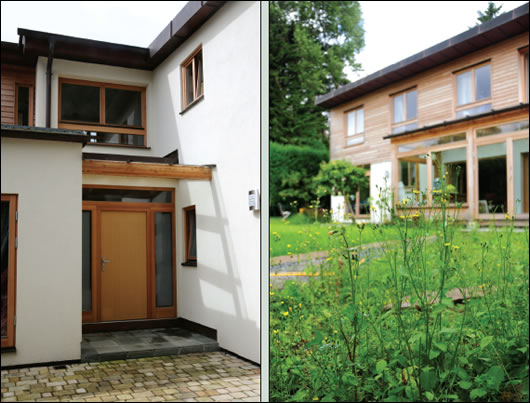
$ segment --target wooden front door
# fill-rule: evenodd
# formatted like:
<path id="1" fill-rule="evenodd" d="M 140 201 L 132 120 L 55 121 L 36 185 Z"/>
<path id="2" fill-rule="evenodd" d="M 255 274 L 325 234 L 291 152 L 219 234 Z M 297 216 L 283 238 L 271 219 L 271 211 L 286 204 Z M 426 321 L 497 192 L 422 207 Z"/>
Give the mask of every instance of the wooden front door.
<path id="1" fill-rule="evenodd" d="M 147 303 L 147 213 L 131 211 L 101 211 L 101 321 L 109 321 L 139 319 L 148 318 Z"/>

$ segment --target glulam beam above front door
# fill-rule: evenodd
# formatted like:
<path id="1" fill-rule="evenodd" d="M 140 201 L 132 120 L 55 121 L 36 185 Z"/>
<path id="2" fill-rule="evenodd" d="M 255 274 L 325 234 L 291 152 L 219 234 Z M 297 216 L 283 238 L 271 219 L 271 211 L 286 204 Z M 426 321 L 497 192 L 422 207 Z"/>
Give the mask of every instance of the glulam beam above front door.
<path id="1" fill-rule="evenodd" d="M 211 167 L 205 166 L 157 164 L 153 163 L 129 162 L 106 161 L 96 160 L 83 160 L 83 174 L 99 175 L 122 176 L 151 177 L 174 179 L 186 179 L 211 180 Z"/>

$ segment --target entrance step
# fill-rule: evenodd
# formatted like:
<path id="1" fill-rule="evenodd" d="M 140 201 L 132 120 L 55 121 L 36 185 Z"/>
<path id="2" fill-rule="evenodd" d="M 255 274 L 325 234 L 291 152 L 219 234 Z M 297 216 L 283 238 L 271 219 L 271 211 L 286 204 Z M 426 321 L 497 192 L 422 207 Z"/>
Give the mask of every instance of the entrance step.
<path id="1" fill-rule="evenodd" d="M 216 340 L 183 328 L 159 328 L 155 329 L 146 329 L 83 334 L 81 349 L 81 360 L 84 362 L 105 361 L 147 357 L 218 351 L 219 345 Z"/>

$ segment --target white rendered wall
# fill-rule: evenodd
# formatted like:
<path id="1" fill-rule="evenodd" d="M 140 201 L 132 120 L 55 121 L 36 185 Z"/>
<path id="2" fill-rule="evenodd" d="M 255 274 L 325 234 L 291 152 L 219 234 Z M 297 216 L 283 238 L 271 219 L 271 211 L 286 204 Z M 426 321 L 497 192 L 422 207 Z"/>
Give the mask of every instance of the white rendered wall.
<path id="1" fill-rule="evenodd" d="M 80 359 L 81 347 L 81 187 L 81 144 L 73 143 L 1 138 L 1 193 L 18 194 L 18 246 L 16 258 L 16 313 L 17 321 L 15 341 L 16 352 L 1 354 L 2 366 Z"/>
<path id="2" fill-rule="evenodd" d="M 178 266 L 178 316 L 218 330 L 219 346 L 256 362 L 260 360 L 260 234 L 259 214 L 248 210 L 248 190 L 260 188 L 260 18 L 258 2 L 229 2 L 158 67 L 153 74 L 152 91 L 157 94 L 152 110 L 152 128 L 160 141 L 152 146 L 154 154 L 158 156 L 178 148 L 181 164 L 215 164 L 212 181 L 178 181 L 176 196 L 177 224 L 177 263 L 183 262 L 184 242 L 182 220 L 182 207 L 196 205 L 198 267 Z M 181 115 L 180 66 L 199 45 L 203 46 L 204 98 Z"/>
<path id="3" fill-rule="evenodd" d="M 164 156 L 178 148 L 180 164 L 215 164 L 212 181 L 169 181 L 176 188 L 177 264 L 177 316 L 217 329 L 220 346 L 255 362 L 260 361 L 260 215 L 248 209 L 248 190 L 260 189 L 260 2 L 228 2 L 159 66 L 153 72 L 61 60 L 53 61 L 51 126 L 57 128 L 58 77 L 64 77 L 141 86 L 147 86 L 147 149 L 87 145 L 83 152 L 120 153 L 141 155 Z M 191 53 L 201 45 L 203 54 L 204 98 L 181 115 L 181 87 L 180 66 Z M 196 205 L 198 267 L 184 267 L 179 264 L 184 261 L 183 208 L 190 205 Z M 37 64 L 36 95 L 36 126 L 45 126 L 45 84 L 46 58 L 40 57 Z M 107 184 L 131 184 L 130 178 L 99 179 Z M 132 181 L 137 184 L 148 183 L 152 186 L 158 181 L 145 178 Z M 93 177 L 84 177 L 84 183 L 100 183 Z"/>

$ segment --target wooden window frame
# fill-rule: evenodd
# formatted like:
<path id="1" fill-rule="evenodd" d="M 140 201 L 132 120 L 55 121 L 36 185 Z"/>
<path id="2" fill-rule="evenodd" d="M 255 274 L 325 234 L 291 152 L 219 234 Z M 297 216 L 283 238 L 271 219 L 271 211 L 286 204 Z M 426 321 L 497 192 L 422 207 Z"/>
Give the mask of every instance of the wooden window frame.
<path id="1" fill-rule="evenodd" d="M 34 114 L 34 89 L 33 84 L 29 84 L 21 82 L 17 82 L 15 85 L 15 110 L 14 123 L 19 126 L 18 119 L 18 109 L 19 87 L 29 88 L 29 98 L 28 103 L 29 101 L 28 114 L 28 126 L 34 126 L 34 119 L 33 121 Z"/>
<path id="2" fill-rule="evenodd" d="M 197 266 L 197 256 L 194 257 L 190 256 L 191 242 L 191 235 L 192 229 L 189 222 L 188 217 L 188 212 L 193 211 L 195 215 L 195 229 L 196 227 L 196 209 L 195 205 L 183 208 L 184 215 L 185 247 L 185 254 L 184 252 L 185 262 L 182 264 L 185 266 Z M 195 232 L 196 234 L 196 229 Z"/>
<path id="3" fill-rule="evenodd" d="M 101 213 L 105 211 L 118 211 L 145 212 L 147 216 L 146 225 L 147 225 L 146 234 L 148 238 L 147 249 L 147 259 L 148 263 L 147 272 L 147 319 L 175 318 L 177 314 L 176 241 L 175 208 L 175 188 L 102 185 L 84 184 L 83 188 L 133 189 L 140 190 L 155 190 L 171 192 L 171 203 L 151 203 L 99 201 L 82 201 L 82 211 L 92 211 L 92 249 L 91 253 L 92 259 L 92 311 L 82 312 L 82 323 L 96 323 L 101 321 L 101 307 L 100 303 L 101 289 L 101 240 L 100 235 Z M 171 213 L 172 229 L 173 240 L 172 245 L 174 282 L 173 283 L 173 306 L 165 307 L 156 307 L 156 268 L 154 215 L 159 212 Z"/>
<path id="4" fill-rule="evenodd" d="M 365 116 L 364 105 L 361 105 L 354 108 L 346 110 L 344 113 L 345 141 L 345 147 L 353 147 L 361 145 L 365 142 Z M 348 115 L 351 113 L 355 113 L 354 124 L 356 130 L 357 126 L 357 122 L 356 118 L 358 110 L 363 110 L 363 132 L 356 132 L 350 136 L 348 133 Z M 363 139 L 358 143 L 352 144 L 348 144 L 348 140 L 354 138 L 358 137 Z"/>
<path id="5" fill-rule="evenodd" d="M 419 108 L 418 86 L 413 86 L 395 93 L 390 94 L 390 108 L 391 112 L 390 117 L 391 127 L 391 131 L 396 128 L 418 122 Z M 399 96 L 404 95 L 404 116 L 405 120 L 397 123 L 393 121 L 394 117 L 394 101 L 395 97 Z M 406 120 L 408 108 L 408 105 L 406 101 L 406 95 L 413 91 L 417 91 L 416 112 L 416 118 L 412 119 Z"/>
<path id="6" fill-rule="evenodd" d="M 195 68 L 195 62 L 196 58 L 200 53 L 202 57 L 202 71 L 204 71 L 204 57 L 202 53 L 202 43 L 192 53 L 181 65 L 181 111 L 183 112 L 189 108 L 200 100 L 204 98 L 204 90 L 198 95 L 198 79 L 196 76 L 196 70 L 201 70 Z M 186 97 L 188 84 L 186 78 L 186 68 L 191 64 L 192 66 L 192 80 L 194 84 L 193 93 L 193 100 L 188 103 Z M 204 72 L 201 78 L 203 87 L 204 87 Z"/>
<path id="7" fill-rule="evenodd" d="M 117 134 L 121 134 L 140 135 L 144 137 L 144 148 L 147 144 L 147 139 L 146 94 L 146 87 L 124 85 L 93 81 L 73 79 L 61 77 L 59 78 L 58 101 L 58 128 Z M 84 86 L 99 87 L 99 123 L 70 121 L 61 119 L 61 107 L 62 85 L 64 83 Z M 105 123 L 105 88 L 121 89 L 129 91 L 140 92 L 141 96 L 141 103 L 142 123 L 142 127 L 127 126 Z M 112 144 L 99 142 L 94 145 L 113 146 L 133 146 L 124 144 Z"/>
<path id="8" fill-rule="evenodd" d="M 9 246 L 8 271 L 8 293 L 7 302 L 8 306 L 7 313 L 7 337 L 1 337 L 1 348 L 4 349 L 15 348 L 16 324 L 15 316 L 16 314 L 16 260 L 18 230 L 17 226 L 18 196 L 10 194 L 1 194 L 1 201 L 9 201 L 9 238 L 8 242 Z"/>
<path id="9" fill-rule="evenodd" d="M 492 81 L 492 69 L 491 60 L 488 60 L 474 64 L 470 66 L 460 69 L 453 72 L 454 101 L 455 103 L 454 118 L 458 112 L 465 110 L 474 108 L 485 104 L 492 103 L 492 94 L 493 90 Z M 475 75 L 475 71 L 480 68 L 487 66 L 485 65 L 490 65 L 490 96 L 486 98 L 476 101 Z M 458 105 L 458 97 L 457 76 L 464 73 L 469 72 L 470 70 L 472 73 L 471 79 L 472 85 L 472 94 L 473 100 L 470 102 L 462 105 Z"/>

